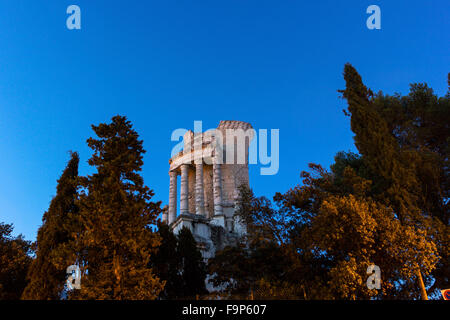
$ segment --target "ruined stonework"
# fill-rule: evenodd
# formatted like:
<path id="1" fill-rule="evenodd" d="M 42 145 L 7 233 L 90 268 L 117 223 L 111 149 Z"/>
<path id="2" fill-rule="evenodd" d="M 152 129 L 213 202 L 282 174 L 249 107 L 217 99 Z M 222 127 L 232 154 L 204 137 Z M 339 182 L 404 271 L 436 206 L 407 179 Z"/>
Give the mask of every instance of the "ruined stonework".
<path id="1" fill-rule="evenodd" d="M 169 160 L 170 167 L 169 172 L 170 181 L 169 194 L 169 204 L 166 208 L 163 215 L 163 221 L 167 223 L 176 234 L 185 226 L 191 230 L 205 259 L 213 257 L 216 251 L 223 249 L 226 245 L 234 245 L 245 233 L 245 228 L 236 214 L 236 205 L 239 185 L 249 185 L 248 162 L 248 151 L 250 143 L 254 135 L 254 131 L 249 123 L 238 121 L 221 121 L 217 129 L 200 133 L 195 133 L 189 130 L 184 136 L 184 149 Z M 178 175 L 180 177 L 179 192 L 178 191 Z"/>

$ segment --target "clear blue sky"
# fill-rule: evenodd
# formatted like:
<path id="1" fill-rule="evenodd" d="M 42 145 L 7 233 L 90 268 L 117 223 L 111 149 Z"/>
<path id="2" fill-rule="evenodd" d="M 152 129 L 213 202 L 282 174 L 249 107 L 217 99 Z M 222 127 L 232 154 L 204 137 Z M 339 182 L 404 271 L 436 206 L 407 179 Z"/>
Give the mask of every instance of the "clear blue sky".
<path id="1" fill-rule="evenodd" d="M 312 161 L 329 167 L 337 150 L 354 150 L 349 121 L 341 110 L 346 107 L 336 90 L 344 88 L 342 73 L 344 64 L 349 61 L 357 68 L 366 84 L 375 91 L 407 93 L 410 82 L 426 82 L 442 96 L 447 90 L 447 74 L 450 70 L 450 2 L 446 0 L 369 1 L 205 0 L 178 1 L 28 0 L 1 0 L 0 9 L 0 221 L 15 224 L 15 234 L 23 233 L 27 239 L 34 240 L 44 212 L 55 193 L 56 183 L 69 158 L 68 150 L 79 151 L 81 158 L 80 174 L 91 172 L 86 162 L 91 154 L 85 142 L 93 133 L 89 125 L 109 121 L 116 113 L 128 116 L 142 138 L 147 151 L 143 173 L 146 184 L 156 191 L 155 199 L 168 203 L 168 161 L 173 144 L 169 136 L 175 128 L 193 128 L 193 120 L 202 120 L 206 128 L 216 127 L 220 119 L 249 121 L 256 128 L 280 128 L 280 170 L 276 176 L 260 176 L 257 165 L 250 168 L 251 184 L 256 194 L 272 197 L 275 191 L 285 191 L 299 182 L 299 174 Z M 372 4 L 380 5 L 382 15 L 382 30 L 366 29 L 366 8 Z M 66 9 L 72 3 L 81 7 L 82 30 L 66 29 Z"/>

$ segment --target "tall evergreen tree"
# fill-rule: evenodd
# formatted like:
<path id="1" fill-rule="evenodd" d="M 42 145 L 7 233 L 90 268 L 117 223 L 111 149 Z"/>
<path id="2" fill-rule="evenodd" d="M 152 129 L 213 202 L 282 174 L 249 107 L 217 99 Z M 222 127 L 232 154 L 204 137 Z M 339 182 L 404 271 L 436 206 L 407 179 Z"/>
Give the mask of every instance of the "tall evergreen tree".
<path id="1" fill-rule="evenodd" d="M 64 286 L 66 275 L 66 268 L 73 263 L 66 251 L 65 246 L 70 242 L 73 237 L 74 227 L 74 222 L 73 218 L 78 214 L 78 208 L 75 203 L 77 199 L 77 184 L 79 157 L 77 153 L 73 152 L 70 159 L 57 184 L 56 196 L 51 201 L 48 211 L 44 213 L 43 219 L 43 223 L 38 232 L 36 256 L 30 268 L 29 275 L 30 281 L 23 294 L 23 299 L 30 299 L 51 300 L 60 299 Z"/>
<path id="2" fill-rule="evenodd" d="M 187 299 L 191 299 L 196 298 L 197 295 L 202 295 L 206 293 L 205 281 L 206 275 L 206 266 L 203 260 L 200 250 L 197 248 L 197 244 L 189 228 L 183 227 L 178 234 L 178 242 L 177 253 L 181 261 L 181 267 L 182 281 L 180 289 L 180 297 Z"/>
<path id="3" fill-rule="evenodd" d="M 448 202 L 450 189 L 450 167 L 449 163 L 450 139 L 450 83 L 446 96 L 439 97 L 424 83 L 410 84 L 410 93 L 404 97 L 398 94 L 392 96 L 381 93 L 376 94 L 372 102 L 374 108 L 386 122 L 390 133 L 395 139 L 400 149 L 405 153 L 414 153 L 416 157 L 413 163 L 420 191 L 417 197 L 417 205 L 420 209 L 421 215 L 429 218 L 423 222 L 428 225 L 429 232 L 438 247 L 441 259 L 432 274 L 433 284 L 428 290 L 435 293 L 440 294 L 438 289 L 448 287 L 450 271 L 450 250 L 448 236 L 450 232 L 450 207 Z"/>
<path id="4" fill-rule="evenodd" d="M 75 245 L 80 255 L 78 262 L 82 271 L 81 289 L 77 297 L 89 299 L 155 299 L 164 286 L 149 266 L 150 258 L 155 252 L 160 243 L 159 237 L 152 229 L 160 212 L 160 202 L 150 201 L 154 194 L 145 184 L 140 173 L 143 163 L 143 143 L 127 118 L 122 116 L 113 116 L 111 124 L 102 124 L 92 127 L 98 138 L 88 138 L 87 143 L 94 152 L 88 163 L 97 169 L 97 173 L 81 179 L 82 189 L 80 195 L 80 213 L 83 231 Z"/>
<path id="5" fill-rule="evenodd" d="M 423 180 L 424 175 L 430 177 L 436 177 L 436 171 L 429 166 L 434 162 L 429 160 L 435 157 L 429 153 L 433 147 L 424 150 L 416 143 L 427 136 L 427 131 L 418 129 L 412 136 L 408 130 L 395 130 L 392 126 L 392 122 L 387 121 L 383 116 L 371 90 L 367 89 L 358 73 L 350 64 L 346 64 L 344 70 L 344 78 L 346 82 L 346 89 L 341 91 L 348 104 L 348 110 L 351 115 L 351 128 L 355 135 L 355 143 L 365 163 L 373 175 L 374 187 L 372 191 L 374 196 L 385 204 L 393 208 L 396 215 L 402 225 L 416 227 L 425 233 L 425 241 L 429 240 L 440 241 L 433 234 L 436 228 L 436 223 L 442 224 L 434 218 L 443 217 L 443 213 L 433 213 L 427 205 L 432 203 L 425 198 L 436 199 L 428 189 L 430 183 Z M 409 119 L 414 126 L 420 126 L 426 122 L 423 111 L 429 109 L 426 104 L 433 99 L 421 99 L 430 95 L 430 91 L 420 89 L 413 85 L 411 96 L 416 104 L 422 105 L 421 109 L 411 108 L 407 111 L 416 115 Z M 427 300 L 427 295 L 422 273 L 428 268 L 417 261 L 415 271 L 422 298 Z M 433 134 L 437 149 L 448 137 Z M 439 190 L 439 184 L 433 183 L 431 190 Z M 418 92 L 421 98 L 414 99 Z M 442 113 L 448 116 L 448 110 Z M 382 107 L 389 109 L 389 104 Z M 447 201 L 443 198 L 442 205 Z M 417 138 L 412 141 L 411 136 Z M 441 127 L 445 131 L 445 126 Z"/>
<path id="6" fill-rule="evenodd" d="M 25 241 L 22 235 L 16 237 L 12 237 L 13 225 L 0 222 L 0 300 L 19 300 L 28 282 L 27 279 L 27 272 L 32 261 L 30 254 L 32 253 L 32 245 L 30 241 Z"/>

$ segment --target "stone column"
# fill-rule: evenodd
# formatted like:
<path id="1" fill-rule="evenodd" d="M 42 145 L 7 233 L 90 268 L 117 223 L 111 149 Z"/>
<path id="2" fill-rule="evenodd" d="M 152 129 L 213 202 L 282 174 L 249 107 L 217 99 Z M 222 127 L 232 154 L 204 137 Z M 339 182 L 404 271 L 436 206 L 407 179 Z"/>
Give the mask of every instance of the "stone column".
<path id="1" fill-rule="evenodd" d="M 168 205 L 165 205 L 162 210 L 162 222 L 168 224 Z"/>
<path id="2" fill-rule="evenodd" d="M 189 168 L 187 164 L 183 164 L 182 166 L 181 164 L 181 175 L 180 206 L 180 214 L 185 214 L 189 212 L 189 200 L 188 195 L 189 197 L 188 180 L 188 172 Z"/>
<path id="3" fill-rule="evenodd" d="M 203 165 L 201 162 L 200 164 L 196 164 L 196 185 L 195 189 L 196 203 L 196 214 L 204 216 L 205 215 L 204 202 L 204 196 L 203 175 Z"/>
<path id="4" fill-rule="evenodd" d="M 214 215 L 221 215 L 223 214 L 222 201 L 222 185 L 221 168 L 221 164 L 215 161 L 213 164 L 213 183 L 214 205 Z"/>
<path id="5" fill-rule="evenodd" d="M 170 171 L 169 174 L 170 178 L 169 195 L 169 201 L 168 224 L 170 224 L 176 220 L 177 208 L 177 172 L 173 171 Z"/>

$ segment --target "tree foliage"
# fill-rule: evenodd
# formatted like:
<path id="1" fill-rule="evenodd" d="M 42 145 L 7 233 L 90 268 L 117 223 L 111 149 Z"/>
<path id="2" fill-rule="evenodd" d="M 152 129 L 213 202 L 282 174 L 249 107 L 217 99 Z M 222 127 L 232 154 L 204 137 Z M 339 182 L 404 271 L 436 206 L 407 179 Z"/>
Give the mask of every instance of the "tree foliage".
<path id="1" fill-rule="evenodd" d="M 167 300 L 176 299 L 180 297 L 180 288 L 182 284 L 182 280 L 180 272 L 181 266 L 181 261 L 177 251 L 178 242 L 177 238 L 170 229 L 168 225 L 164 223 L 160 223 L 158 227 L 158 233 L 161 239 L 161 243 L 156 254 L 151 258 L 151 263 L 157 276 L 165 283 L 164 288 L 159 294 L 159 298 Z"/>
<path id="2" fill-rule="evenodd" d="M 375 93 L 364 85 L 361 77 L 353 66 L 346 64 L 344 68 L 345 89 L 339 91 L 349 106 L 344 112 L 348 115 L 358 153 L 338 152 L 329 171 L 317 164 L 309 164 L 309 170 L 300 173 L 300 183 L 284 193 L 276 193 L 272 201 L 264 197 L 256 197 L 248 187 L 241 186 L 237 213 L 247 232 L 236 246 L 225 248 L 208 261 L 207 270 L 196 241 L 189 229 L 184 228 L 175 236 L 166 224 L 160 224 L 155 233 L 156 218 L 161 213 L 160 202 L 151 201 L 155 193 L 145 185 L 141 174 L 144 150 L 142 141 L 125 116 L 114 116 L 111 123 L 91 126 L 97 137 L 86 140 L 94 155 L 87 162 L 97 170 L 94 174 L 78 178 L 78 153 L 72 153 L 70 161 L 58 181 L 57 191 L 38 231 L 35 260 L 31 258 L 31 243 L 21 237 L 11 237 L 12 225 L 0 224 L 0 299 L 60 299 L 67 292 L 70 299 L 193 299 L 206 294 L 205 279 L 208 272 L 210 281 L 224 298 L 266 299 L 424 299 L 449 285 L 450 265 L 449 188 L 450 88 L 445 96 L 439 97 L 425 84 L 411 84 L 409 95 Z M 81 290 L 65 291 L 66 268 L 74 263 L 82 269 Z M 367 270 L 372 264 L 381 268 L 381 290 L 369 289 L 366 284 Z"/>
<path id="3" fill-rule="evenodd" d="M 30 267 L 29 274 L 30 281 L 23 294 L 23 299 L 44 300 L 53 300 L 60 299 L 63 292 L 66 275 L 66 268 L 74 262 L 66 258 L 68 258 L 66 245 L 73 239 L 72 233 L 78 229 L 74 223 L 78 214 L 78 208 L 75 203 L 77 199 L 77 183 L 79 158 L 78 153 L 71 153 L 71 158 L 58 181 L 56 195 L 51 202 L 48 211 L 44 213 L 42 226 L 38 229 L 36 257 L 33 261 Z"/>
<path id="4" fill-rule="evenodd" d="M 442 276 L 448 268 L 448 236 L 449 232 L 448 183 L 449 179 L 448 158 L 450 89 L 446 96 L 438 98 L 426 84 L 412 84 L 409 95 L 404 97 L 397 95 L 391 97 L 379 93 L 375 95 L 363 85 L 360 74 L 348 63 L 344 69 L 344 77 L 346 81 L 346 89 L 341 91 L 348 102 L 348 111 L 351 115 L 351 127 L 355 135 L 355 142 L 364 162 L 372 173 L 371 181 L 373 181 L 372 196 L 379 201 L 392 208 L 402 224 L 406 226 L 412 226 L 423 231 L 428 240 L 436 243 L 441 260 L 434 277 L 436 286 L 444 284 L 449 279 Z M 418 264 L 416 271 L 423 298 L 427 297 L 420 272 L 424 272 Z"/>
<path id="5" fill-rule="evenodd" d="M 152 229 L 160 210 L 160 202 L 152 202 L 153 192 L 146 186 L 140 173 L 143 163 L 143 144 L 130 122 L 124 116 L 114 116 L 110 124 L 102 124 L 92 127 L 98 138 L 91 138 L 87 140 L 89 146 L 94 152 L 88 163 L 97 169 L 96 173 L 80 179 L 81 188 L 79 201 L 81 232 L 73 243 L 75 250 L 75 260 L 82 270 L 81 292 L 74 292 L 72 298 L 95 299 L 155 299 L 164 286 L 149 266 L 151 256 L 155 254 L 160 242 L 159 236 Z"/>
<path id="6" fill-rule="evenodd" d="M 208 263 L 208 271 L 211 276 L 209 280 L 214 286 L 221 289 L 223 297 L 236 299 L 246 299 L 252 297 L 256 299 L 291 299 L 297 297 L 299 289 L 293 286 L 289 272 L 289 267 L 293 261 L 284 243 L 284 232 L 283 215 L 275 209 L 266 197 L 255 197 L 252 191 L 244 185 L 239 188 L 240 194 L 237 213 L 247 230 L 245 237 L 241 239 L 237 246 L 229 246 L 216 253 L 215 257 L 210 259 Z"/>
<path id="7" fill-rule="evenodd" d="M 197 246 L 197 243 L 189 229 L 184 226 L 179 232 L 177 237 L 178 239 L 177 252 L 180 262 L 181 285 L 178 294 L 184 299 L 194 299 L 198 295 L 202 295 L 207 292 L 205 287 L 206 267 L 200 251 Z"/>
<path id="8" fill-rule="evenodd" d="M 206 271 L 206 266 L 196 241 L 188 228 L 184 227 L 180 230 L 179 234 L 175 235 L 167 224 L 160 223 L 158 232 L 161 238 L 161 244 L 156 255 L 152 259 L 152 264 L 156 273 L 165 283 L 164 289 L 161 292 L 159 298 L 164 300 L 185 299 L 195 299 L 207 293 L 205 285 Z"/>
<path id="9" fill-rule="evenodd" d="M 30 241 L 25 241 L 22 235 L 15 237 L 12 236 L 13 228 L 13 224 L 0 223 L 0 300 L 19 300 L 28 282 L 27 277 L 27 272 L 32 260 L 31 256 L 32 252 L 32 245 Z"/>
<path id="10" fill-rule="evenodd" d="M 264 197 L 256 198 L 250 190 L 241 189 L 240 214 L 247 227 L 247 244 L 219 252 L 209 265 L 213 283 L 223 286 L 226 294 L 267 298 L 272 295 L 308 299 L 409 299 L 426 298 L 428 292 L 448 286 L 449 265 L 448 188 L 449 93 L 440 99 L 424 84 L 412 84 L 409 96 L 375 94 L 363 84 L 360 76 L 352 66 L 347 64 L 344 71 L 346 89 L 340 91 L 349 104 L 345 113 L 351 117 L 351 127 L 359 154 L 339 152 L 329 171 L 316 164 L 310 164 L 310 170 L 301 173 L 302 182 L 283 194 L 277 193 L 274 198 L 275 205 Z M 369 289 L 366 284 L 367 267 L 375 264 L 381 268 L 382 290 Z M 271 267 L 271 261 L 277 261 L 277 268 Z M 261 265 L 259 258 L 262 254 L 265 262 Z"/>

